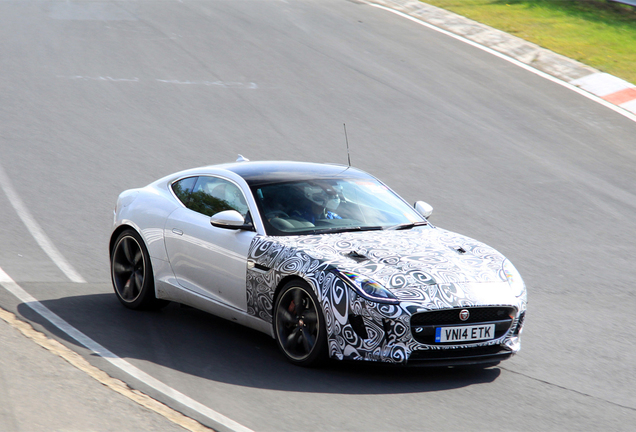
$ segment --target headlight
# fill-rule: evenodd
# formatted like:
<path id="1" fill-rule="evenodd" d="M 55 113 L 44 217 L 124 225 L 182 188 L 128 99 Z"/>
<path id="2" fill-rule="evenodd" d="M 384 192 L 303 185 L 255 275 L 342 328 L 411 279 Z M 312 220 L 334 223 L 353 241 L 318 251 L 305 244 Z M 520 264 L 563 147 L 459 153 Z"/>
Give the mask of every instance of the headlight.
<path id="1" fill-rule="evenodd" d="M 515 296 L 518 297 L 522 296 L 526 291 L 525 283 L 523 281 L 520 274 L 511 262 L 507 258 L 503 264 L 503 272 L 509 284 L 512 289 Z"/>
<path id="2" fill-rule="evenodd" d="M 380 303 L 398 304 L 398 300 L 391 292 L 379 283 L 365 276 L 355 273 L 344 271 L 339 272 L 339 274 L 343 280 L 349 284 L 360 296 L 368 300 Z"/>

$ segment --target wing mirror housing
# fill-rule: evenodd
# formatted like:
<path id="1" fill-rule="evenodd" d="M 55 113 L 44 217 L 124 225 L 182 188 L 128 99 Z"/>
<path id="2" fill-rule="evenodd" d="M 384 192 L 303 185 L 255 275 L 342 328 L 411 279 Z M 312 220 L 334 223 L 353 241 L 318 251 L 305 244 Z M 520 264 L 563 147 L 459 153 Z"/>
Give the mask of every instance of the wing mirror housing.
<path id="1" fill-rule="evenodd" d="M 211 225 L 220 228 L 239 230 L 253 230 L 254 228 L 253 224 L 241 215 L 238 211 L 234 210 L 225 210 L 227 211 L 222 211 L 211 216 L 210 221 Z"/>
<path id="2" fill-rule="evenodd" d="M 418 201 L 414 204 L 414 208 L 425 218 L 428 219 L 431 215 L 433 211 L 433 207 L 429 204 L 423 201 Z"/>

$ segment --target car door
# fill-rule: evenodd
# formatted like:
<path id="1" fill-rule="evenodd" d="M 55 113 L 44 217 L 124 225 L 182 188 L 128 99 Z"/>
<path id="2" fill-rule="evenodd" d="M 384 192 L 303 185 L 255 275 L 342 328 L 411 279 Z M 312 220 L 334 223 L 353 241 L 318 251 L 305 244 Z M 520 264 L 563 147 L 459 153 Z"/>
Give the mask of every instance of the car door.
<path id="1" fill-rule="evenodd" d="M 235 210 L 247 217 L 249 210 L 243 193 L 237 184 L 227 179 L 213 176 L 198 176 L 181 180 L 172 186 L 175 193 L 185 206 L 176 210 L 168 217 L 164 231 L 166 248 L 169 260 L 178 282 L 182 287 L 201 295 L 243 311 L 247 310 L 246 286 L 247 254 L 255 232 L 235 229 L 219 228 L 211 225 L 210 216 L 224 210 Z"/>

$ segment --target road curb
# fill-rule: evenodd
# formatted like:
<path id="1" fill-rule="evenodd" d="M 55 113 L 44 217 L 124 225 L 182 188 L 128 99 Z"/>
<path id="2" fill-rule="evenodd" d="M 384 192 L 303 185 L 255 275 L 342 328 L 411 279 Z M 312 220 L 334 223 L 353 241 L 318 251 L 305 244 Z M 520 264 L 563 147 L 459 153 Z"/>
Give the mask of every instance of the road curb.
<path id="1" fill-rule="evenodd" d="M 439 28 L 460 36 L 496 51 L 581 89 L 631 113 L 636 114 L 636 86 L 624 80 L 606 73 L 517 37 L 440 8 L 415 0 L 367 0 L 371 3 L 383 6 L 406 14 Z"/>
<path id="2" fill-rule="evenodd" d="M 214 432 L 214 430 L 207 427 L 195 420 L 173 409 L 140 391 L 131 388 L 124 382 L 109 375 L 100 369 L 92 365 L 79 354 L 41 332 L 34 329 L 30 323 L 21 320 L 14 314 L 0 307 L 0 320 L 4 321 L 11 327 L 36 344 L 57 356 L 103 385 L 143 407 L 161 416 L 185 430 L 193 432 Z"/>

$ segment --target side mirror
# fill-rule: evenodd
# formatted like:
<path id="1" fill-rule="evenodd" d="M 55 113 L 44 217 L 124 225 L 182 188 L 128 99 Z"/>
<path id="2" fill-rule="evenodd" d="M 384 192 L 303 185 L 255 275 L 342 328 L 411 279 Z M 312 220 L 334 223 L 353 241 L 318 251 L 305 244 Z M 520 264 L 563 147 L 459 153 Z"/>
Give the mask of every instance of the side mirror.
<path id="1" fill-rule="evenodd" d="M 239 212 L 235 210 L 227 210 L 214 214 L 210 219 L 210 223 L 214 226 L 220 228 L 239 230 L 253 230 L 253 225 L 251 222 L 247 222 Z"/>
<path id="2" fill-rule="evenodd" d="M 414 204 L 414 208 L 425 218 L 428 219 L 431 215 L 433 211 L 433 207 L 427 203 L 423 201 L 418 201 Z"/>

